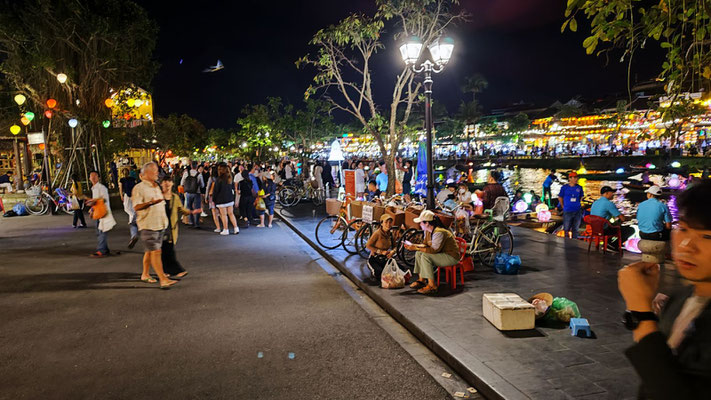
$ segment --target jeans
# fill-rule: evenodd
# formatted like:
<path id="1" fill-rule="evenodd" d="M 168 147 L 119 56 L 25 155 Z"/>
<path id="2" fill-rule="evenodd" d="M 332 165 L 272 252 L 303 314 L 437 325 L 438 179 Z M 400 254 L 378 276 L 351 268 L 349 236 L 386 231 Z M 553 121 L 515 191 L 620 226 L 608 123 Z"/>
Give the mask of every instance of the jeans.
<path id="1" fill-rule="evenodd" d="M 83 214 L 83 207 L 84 201 L 82 200 L 78 200 L 79 205 L 79 209 L 73 211 L 73 226 L 77 226 L 77 225 L 79 221 L 81 222 L 81 226 L 85 226 L 87 225 Z"/>
<path id="2" fill-rule="evenodd" d="M 105 255 L 109 254 L 108 241 L 108 231 L 106 232 L 102 232 L 99 228 L 99 220 L 97 220 L 97 229 L 96 227 L 98 243 L 96 251 L 101 253 L 101 254 Z"/>
<path id="3" fill-rule="evenodd" d="M 189 210 L 201 209 L 201 195 L 198 193 L 186 193 L 186 205 Z M 196 227 L 199 226 L 199 214 L 191 214 L 190 217 L 191 224 Z"/>
<path id="4" fill-rule="evenodd" d="M 129 223 L 130 237 L 133 238 L 137 236 L 138 234 L 138 229 L 136 221 L 136 220 L 135 216 L 132 221 Z"/>
<path id="5" fill-rule="evenodd" d="M 573 240 L 578 238 L 578 230 L 581 222 L 582 216 L 582 210 L 576 210 L 578 211 L 564 212 L 564 222 L 563 224 L 566 237 L 568 237 L 568 232 L 571 232 Z"/>

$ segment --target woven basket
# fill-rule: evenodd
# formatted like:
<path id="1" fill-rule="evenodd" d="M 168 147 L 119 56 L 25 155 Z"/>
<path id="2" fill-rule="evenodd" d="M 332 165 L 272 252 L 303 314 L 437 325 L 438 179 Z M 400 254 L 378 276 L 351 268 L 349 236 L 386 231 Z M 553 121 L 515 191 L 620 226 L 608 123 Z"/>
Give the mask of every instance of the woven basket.
<path id="1" fill-rule="evenodd" d="M 358 200 L 354 200 L 350 202 L 350 214 L 351 218 L 362 218 L 362 207 L 364 203 L 364 202 Z"/>
<path id="2" fill-rule="evenodd" d="M 336 199 L 333 199 L 329 198 L 327 199 L 326 200 L 326 211 L 328 215 L 339 215 L 342 204 L 342 202 Z"/>

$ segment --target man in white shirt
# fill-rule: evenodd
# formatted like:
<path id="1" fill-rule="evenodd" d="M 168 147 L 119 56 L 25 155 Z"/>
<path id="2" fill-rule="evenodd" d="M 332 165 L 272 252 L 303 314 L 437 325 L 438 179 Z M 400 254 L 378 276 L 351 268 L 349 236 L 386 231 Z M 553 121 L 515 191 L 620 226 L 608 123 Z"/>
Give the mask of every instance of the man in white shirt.
<path id="1" fill-rule="evenodd" d="M 106 213 L 103 217 L 97 220 L 97 237 L 98 241 L 96 251 L 90 256 L 94 258 L 102 258 L 110 255 L 110 251 L 108 247 L 108 232 L 117 224 L 112 215 L 110 205 L 110 201 L 108 189 L 104 185 L 100 183 L 100 177 L 98 172 L 92 171 L 90 174 L 89 179 L 92 184 L 92 198 L 87 200 L 86 204 L 93 207 L 99 203 L 103 203 Z M 98 212 L 95 208 L 91 208 L 91 213 Z"/>
<path id="2" fill-rule="evenodd" d="M 142 167 L 141 174 L 143 180 L 133 188 L 132 199 L 136 213 L 136 222 L 139 229 L 139 237 L 144 247 L 143 268 L 141 278 L 142 282 L 151 283 L 157 282 L 150 275 L 151 264 L 159 279 L 161 289 L 168 289 L 178 281 L 168 279 L 164 272 L 161 257 L 161 251 L 164 231 L 168 226 L 168 219 L 165 208 L 164 196 L 157 182 L 158 176 L 158 167 L 154 162 L 149 162 Z"/>

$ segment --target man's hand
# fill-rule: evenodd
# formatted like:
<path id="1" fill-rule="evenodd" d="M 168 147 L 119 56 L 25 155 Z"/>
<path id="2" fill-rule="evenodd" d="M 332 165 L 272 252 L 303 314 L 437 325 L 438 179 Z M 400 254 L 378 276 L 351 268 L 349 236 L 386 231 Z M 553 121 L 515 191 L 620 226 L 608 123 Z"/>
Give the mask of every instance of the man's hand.
<path id="1" fill-rule="evenodd" d="M 157 198 L 159 199 L 155 199 L 150 201 L 150 205 L 153 205 L 158 204 L 165 201 L 164 200 L 163 198 Z"/>
<path id="2" fill-rule="evenodd" d="M 638 262 L 624 267 L 618 271 L 618 287 L 625 301 L 628 310 L 642 312 L 648 312 L 653 311 L 652 302 L 657 292 L 660 269 L 659 264 L 644 262 Z"/>

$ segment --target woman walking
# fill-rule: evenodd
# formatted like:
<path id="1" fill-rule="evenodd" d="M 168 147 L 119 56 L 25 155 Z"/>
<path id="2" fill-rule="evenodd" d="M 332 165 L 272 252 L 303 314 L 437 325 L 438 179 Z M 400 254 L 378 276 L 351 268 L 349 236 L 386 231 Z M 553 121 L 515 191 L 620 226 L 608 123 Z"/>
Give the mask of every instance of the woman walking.
<path id="1" fill-rule="evenodd" d="M 73 210 L 73 222 L 72 224 L 74 228 L 85 228 L 87 227 L 83 213 L 83 208 L 85 196 L 83 192 L 82 186 L 77 175 L 72 175 L 72 181 L 71 192 L 74 197 L 78 200 L 79 208 Z M 81 222 L 81 225 L 78 225 L 78 222 Z"/>
<path id="2" fill-rule="evenodd" d="M 183 207 L 179 196 L 172 192 L 173 184 L 172 176 L 167 175 L 162 178 L 161 185 L 161 189 L 164 196 L 166 213 L 168 217 L 168 226 L 165 231 L 163 238 L 161 250 L 161 257 L 164 273 L 171 278 L 181 278 L 187 275 L 188 273 L 177 260 L 175 250 L 175 245 L 177 244 L 179 224 L 179 215 L 186 216 L 193 214 L 198 214 L 202 211 L 198 209 L 191 211 Z"/>
<path id="3" fill-rule="evenodd" d="M 273 180 L 274 171 L 272 171 L 262 173 L 262 189 L 265 195 L 261 196 L 265 204 L 265 210 L 259 211 L 260 217 L 260 225 L 257 227 L 264 227 L 265 219 L 265 214 L 268 214 L 268 227 L 272 229 L 272 226 L 276 196 L 276 185 Z"/>
<path id="4" fill-rule="evenodd" d="M 218 167 L 213 165 L 210 169 L 210 175 L 207 182 L 206 188 L 207 200 L 208 206 L 211 212 L 216 228 L 213 232 L 219 233 L 222 231 L 220 223 L 219 214 L 214 202 L 213 193 L 213 188 L 216 182 L 218 175 Z"/>
<path id="5" fill-rule="evenodd" d="M 249 215 L 250 217 L 253 213 L 254 205 L 253 185 L 251 179 L 249 179 L 249 172 L 245 169 L 242 173 L 243 179 L 239 182 L 238 189 L 240 198 L 239 203 L 239 212 L 241 217 L 244 218 L 247 228 L 249 227 L 250 221 Z M 255 189 L 255 191 L 259 189 Z"/>
<path id="6" fill-rule="evenodd" d="M 233 211 L 235 194 L 233 182 L 229 170 L 225 164 L 220 164 L 218 167 L 218 175 L 212 191 L 213 200 L 220 214 L 223 228 L 220 234 L 223 235 L 229 235 L 228 222 L 228 215 L 230 221 L 234 227 L 234 234 L 239 234 L 239 228 Z"/>

